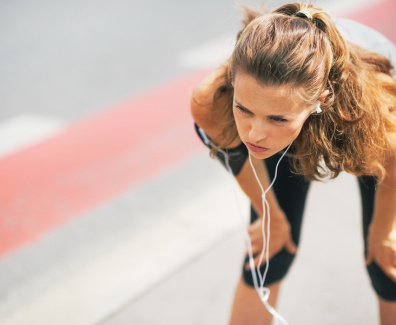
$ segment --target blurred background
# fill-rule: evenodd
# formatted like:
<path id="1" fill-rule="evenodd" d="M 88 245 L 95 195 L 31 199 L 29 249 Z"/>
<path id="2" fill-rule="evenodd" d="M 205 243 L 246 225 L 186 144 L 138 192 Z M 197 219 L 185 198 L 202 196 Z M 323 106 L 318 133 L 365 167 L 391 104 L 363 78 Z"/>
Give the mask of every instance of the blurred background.
<path id="1" fill-rule="evenodd" d="M 199 1 L 166 0 L 96 1 L 1 0 L 0 6 L 0 324 L 49 324 L 114 325 L 131 324 L 226 324 L 244 250 L 241 227 L 248 214 L 246 198 L 238 192 L 242 214 L 235 203 L 231 179 L 217 163 L 211 160 L 194 133 L 189 110 L 189 100 L 192 90 L 209 70 L 223 61 L 230 54 L 242 15 L 240 5 L 235 0 Z M 357 187 L 352 177 L 344 174 L 332 183 L 314 185 L 309 197 L 300 253 L 286 282 L 278 308 L 291 324 L 377 324 L 376 305 L 364 268 L 360 227 L 360 208 Z M 332 1 L 311 1 L 337 17 L 352 18 L 376 29 L 396 43 L 396 24 L 391 16 L 396 9 L 394 0 Z M 272 9 L 288 1 L 270 1 L 268 7 Z M 258 9 L 263 1 L 244 2 Z"/>

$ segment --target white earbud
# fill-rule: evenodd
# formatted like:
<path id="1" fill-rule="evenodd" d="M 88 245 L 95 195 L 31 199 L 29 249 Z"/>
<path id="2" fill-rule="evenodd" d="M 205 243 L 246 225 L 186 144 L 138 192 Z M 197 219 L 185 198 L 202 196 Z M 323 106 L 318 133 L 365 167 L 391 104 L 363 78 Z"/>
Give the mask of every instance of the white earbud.
<path id="1" fill-rule="evenodd" d="M 320 104 L 321 104 L 319 100 L 316 104 L 316 108 L 315 113 L 319 114 L 322 113 L 322 108 L 321 110 Z"/>

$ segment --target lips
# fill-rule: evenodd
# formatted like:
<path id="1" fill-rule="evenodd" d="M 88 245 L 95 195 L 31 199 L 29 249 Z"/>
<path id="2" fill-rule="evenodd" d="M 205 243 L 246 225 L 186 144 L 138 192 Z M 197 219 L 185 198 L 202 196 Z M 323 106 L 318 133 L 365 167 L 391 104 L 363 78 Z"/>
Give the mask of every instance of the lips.
<path id="1" fill-rule="evenodd" d="M 248 142 L 246 142 L 247 147 L 253 152 L 257 153 L 264 152 L 268 150 L 268 148 L 263 147 L 254 145 Z"/>

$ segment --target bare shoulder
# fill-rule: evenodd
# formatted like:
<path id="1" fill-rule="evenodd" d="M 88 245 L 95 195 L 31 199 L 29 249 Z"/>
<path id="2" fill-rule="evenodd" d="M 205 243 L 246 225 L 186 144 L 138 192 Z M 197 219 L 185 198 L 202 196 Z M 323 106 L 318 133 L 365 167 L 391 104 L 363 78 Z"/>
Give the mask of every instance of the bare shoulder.
<path id="1" fill-rule="evenodd" d="M 225 83 L 225 77 L 224 79 L 225 70 L 225 66 L 220 66 L 208 74 L 199 84 L 194 90 L 192 95 L 191 102 L 191 112 L 193 117 L 195 121 L 200 127 L 205 128 L 212 124 L 213 124 L 214 117 L 216 114 L 216 109 L 213 104 L 213 98 L 216 91 L 221 85 Z"/>
<path id="2" fill-rule="evenodd" d="M 389 142 L 390 147 L 391 155 L 395 155 L 396 157 L 396 133 L 394 132 L 390 133 L 387 133 L 387 138 Z"/>
<path id="3" fill-rule="evenodd" d="M 221 145 L 221 136 L 225 122 L 226 117 L 225 110 L 232 109 L 229 96 L 219 96 L 214 103 L 214 95 L 218 89 L 226 84 L 225 76 L 227 67 L 226 65 L 222 65 L 207 75 L 194 90 L 191 99 L 191 110 L 192 116 L 196 124 L 205 131 L 206 134 L 215 142 Z M 234 146 L 238 141 L 232 143 Z"/>

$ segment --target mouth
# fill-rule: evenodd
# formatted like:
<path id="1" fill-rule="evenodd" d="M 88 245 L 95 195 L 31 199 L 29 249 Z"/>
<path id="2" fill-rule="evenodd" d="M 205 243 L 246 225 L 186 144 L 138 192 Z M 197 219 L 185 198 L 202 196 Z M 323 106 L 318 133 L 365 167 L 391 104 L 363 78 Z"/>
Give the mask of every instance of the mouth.
<path id="1" fill-rule="evenodd" d="M 260 152 L 264 152 L 268 150 L 268 148 L 255 145 L 248 142 L 246 142 L 247 147 L 253 152 L 260 153 Z"/>

